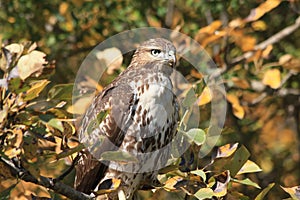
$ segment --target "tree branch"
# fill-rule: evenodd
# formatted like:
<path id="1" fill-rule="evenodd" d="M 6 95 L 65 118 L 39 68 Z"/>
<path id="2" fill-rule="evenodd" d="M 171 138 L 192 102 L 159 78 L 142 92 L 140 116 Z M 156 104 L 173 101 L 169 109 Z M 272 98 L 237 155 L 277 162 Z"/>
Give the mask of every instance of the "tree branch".
<path id="1" fill-rule="evenodd" d="M 288 88 L 284 88 L 282 87 L 289 79 L 293 74 L 293 72 L 289 71 L 286 75 L 282 80 L 280 84 L 280 87 L 277 87 L 280 89 L 272 89 L 272 91 L 275 91 L 277 95 L 283 97 L 281 96 L 291 95 L 295 95 L 295 96 L 300 94 L 300 92 L 298 89 Z M 253 90 L 259 93 L 261 92 L 261 94 L 250 102 L 251 103 L 245 103 L 245 105 L 252 106 L 253 106 L 259 103 L 265 99 L 265 98 L 269 95 L 267 94 L 271 92 L 268 92 L 270 88 L 266 86 L 265 85 L 263 90 L 257 89 L 254 88 L 256 87 L 252 87 Z M 263 85 L 262 82 L 261 84 Z"/>
<path id="2" fill-rule="evenodd" d="M 53 180 L 53 179 L 42 176 L 39 177 L 39 180 L 30 174 L 27 170 L 17 167 L 13 162 L 2 157 L 0 157 L 0 161 L 4 163 L 11 171 L 14 176 L 19 178 L 23 180 L 24 181 L 34 183 L 41 186 L 51 189 L 55 192 L 63 195 L 73 200 L 89 200 L 94 199 L 90 196 L 80 192 L 65 184 L 58 181 Z"/>
<path id="3" fill-rule="evenodd" d="M 254 47 L 254 51 L 247 52 L 242 55 L 235 58 L 231 61 L 230 65 L 235 65 L 240 62 L 244 60 L 249 58 L 254 55 L 255 51 L 264 49 L 269 45 L 275 44 L 276 43 L 283 39 L 285 37 L 289 35 L 293 32 L 297 30 L 300 26 L 300 17 L 298 17 L 293 25 L 287 27 L 277 33 L 266 40 L 258 44 Z"/>

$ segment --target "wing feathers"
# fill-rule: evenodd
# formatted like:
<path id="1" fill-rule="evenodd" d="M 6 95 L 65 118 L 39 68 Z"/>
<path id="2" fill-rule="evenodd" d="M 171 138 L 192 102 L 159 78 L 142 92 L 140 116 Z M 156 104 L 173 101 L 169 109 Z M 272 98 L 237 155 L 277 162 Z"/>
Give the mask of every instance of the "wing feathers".
<path id="1" fill-rule="evenodd" d="M 122 144 L 126 130 L 126 124 L 131 113 L 131 108 L 134 102 L 134 96 L 129 85 L 121 85 L 117 86 L 113 83 L 95 98 L 82 121 L 82 127 L 81 125 L 80 135 L 88 134 L 89 140 L 99 141 L 99 136 L 105 136 L 105 139 L 101 143 L 101 145 L 94 143 L 93 155 L 86 150 L 81 152 L 81 158 L 76 167 L 76 177 L 74 185 L 77 190 L 89 194 L 97 185 L 105 175 L 108 163 L 104 164 L 98 160 L 103 152 L 115 150 Z M 89 125 L 95 120 L 98 120 L 97 115 L 101 112 L 106 112 L 109 111 L 105 118 L 100 122 L 92 124 L 93 128 Z M 88 140 L 88 144 L 94 142 Z M 91 133 L 87 132 L 91 130 L 93 131 Z M 96 156 L 96 158 L 92 156 Z"/>

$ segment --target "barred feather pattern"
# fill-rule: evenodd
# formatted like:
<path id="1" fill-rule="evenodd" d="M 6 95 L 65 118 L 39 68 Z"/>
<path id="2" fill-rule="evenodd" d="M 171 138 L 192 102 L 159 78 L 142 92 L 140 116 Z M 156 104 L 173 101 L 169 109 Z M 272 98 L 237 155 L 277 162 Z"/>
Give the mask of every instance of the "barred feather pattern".
<path id="1" fill-rule="evenodd" d="M 150 185 L 155 184 L 158 169 L 165 166 L 166 162 L 170 155 L 170 148 L 167 147 L 175 136 L 177 127 L 179 107 L 176 98 L 173 92 L 173 87 L 170 77 L 173 70 L 172 68 L 175 64 L 175 59 L 171 59 L 170 51 L 175 52 L 175 48 L 172 43 L 162 38 L 148 40 L 140 46 L 136 51 L 128 68 L 122 73 L 98 95 L 94 98 L 92 103 L 84 116 L 79 134 L 81 141 L 88 147 L 81 152 L 81 157 L 76 168 L 76 172 L 75 189 L 90 194 L 93 190 L 108 189 L 112 185 L 107 185 L 108 180 L 117 179 L 121 179 L 121 185 L 113 192 L 106 196 L 110 199 L 116 199 L 120 189 L 124 192 L 126 199 L 132 199 L 136 191 L 145 183 Z M 138 159 L 138 163 L 121 164 L 117 162 L 99 162 L 98 160 L 103 152 L 119 150 L 132 154 Z M 153 48 L 157 49 L 166 54 L 162 54 L 162 58 L 152 57 L 151 52 Z M 104 113 L 102 121 L 98 121 L 99 113 Z"/>

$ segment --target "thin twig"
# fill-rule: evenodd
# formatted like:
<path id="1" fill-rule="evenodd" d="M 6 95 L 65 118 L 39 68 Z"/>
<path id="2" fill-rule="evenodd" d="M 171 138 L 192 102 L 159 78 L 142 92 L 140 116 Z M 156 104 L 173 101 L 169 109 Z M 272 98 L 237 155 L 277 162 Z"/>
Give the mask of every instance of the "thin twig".
<path id="1" fill-rule="evenodd" d="M 299 92 L 299 90 L 293 89 L 282 88 L 282 87 L 289 79 L 293 74 L 290 70 L 287 75 L 283 78 L 280 84 L 280 89 L 278 89 L 276 90 L 278 95 L 281 96 L 285 96 L 289 94 L 297 95 L 297 92 Z M 261 94 L 253 100 L 252 99 L 252 103 L 247 104 L 252 106 L 257 104 L 264 100 L 268 95 L 267 89 L 269 88 L 267 87 L 265 87 Z M 262 91 L 256 90 L 257 92 L 261 92 Z M 255 90 L 254 87 L 253 89 Z"/>
<path id="2" fill-rule="evenodd" d="M 24 169 L 21 169 L 14 165 L 13 162 L 2 157 L 0 157 L 0 161 L 4 163 L 7 167 L 9 167 L 11 171 L 14 176 L 19 178 L 24 181 L 34 183 L 38 185 L 43 186 L 49 189 L 51 189 L 55 192 L 63 195 L 73 200 L 90 200 L 93 198 L 89 196 L 76 190 L 71 187 L 58 181 L 54 181 L 53 179 L 42 176 L 39 177 L 39 180 L 37 179 Z"/>
<path id="3" fill-rule="evenodd" d="M 300 17 L 298 17 L 293 25 L 287 27 L 277 33 L 266 40 L 260 43 L 254 47 L 254 51 L 247 52 L 244 54 L 233 59 L 232 60 L 230 64 L 233 65 L 235 65 L 244 60 L 249 58 L 254 55 L 255 51 L 264 49 L 269 45 L 275 44 L 276 43 L 283 39 L 285 37 L 289 35 L 293 32 L 297 30 L 300 26 Z"/>

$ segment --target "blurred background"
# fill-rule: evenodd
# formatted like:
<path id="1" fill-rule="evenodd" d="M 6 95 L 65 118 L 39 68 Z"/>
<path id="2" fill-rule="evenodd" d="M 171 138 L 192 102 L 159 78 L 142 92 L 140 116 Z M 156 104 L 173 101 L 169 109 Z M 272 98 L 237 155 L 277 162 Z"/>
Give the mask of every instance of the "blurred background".
<path id="1" fill-rule="evenodd" d="M 51 78 L 51 84 L 68 83 L 73 83 L 80 64 L 89 52 L 102 41 L 118 33 L 135 28 L 146 27 L 162 27 L 179 31 L 191 37 L 201 44 L 221 70 L 227 92 L 228 110 L 224 132 L 219 143 L 222 144 L 238 142 L 246 146 L 251 154 L 250 159 L 256 163 L 262 168 L 262 172 L 251 174 L 250 178 L 264 188 L 271 182 L 277 183 L 268 195 L 268 199 L 281 199 L 289 197 L 279 186 L 292 187 L 300 184 L 300 90 L 300 33 L 299 24 L 300 4 L 299 0 L 278 1 L 274 0 L 265 1 L 261 0 L 189 0 L 185 1 L 177 0 L 134 1 L 124 0 L 98 1 L 88 0 L 41 1 L 37 0 L 0 0 L 0 46 L 16 42 L 33 41 L 37 43 L 38 49 L 46 53 L 48 60 L 55 60 L 56 66 L 56 72 Z M 202 76 L 190 68 L 183 68 L 184 64 L 179 67 L 188 80 L 195 80 Z M 247 187 L 239 190 L 246 194 L 259 193 Z M 112 78 L 107 78 L 108 83 Z"/>

